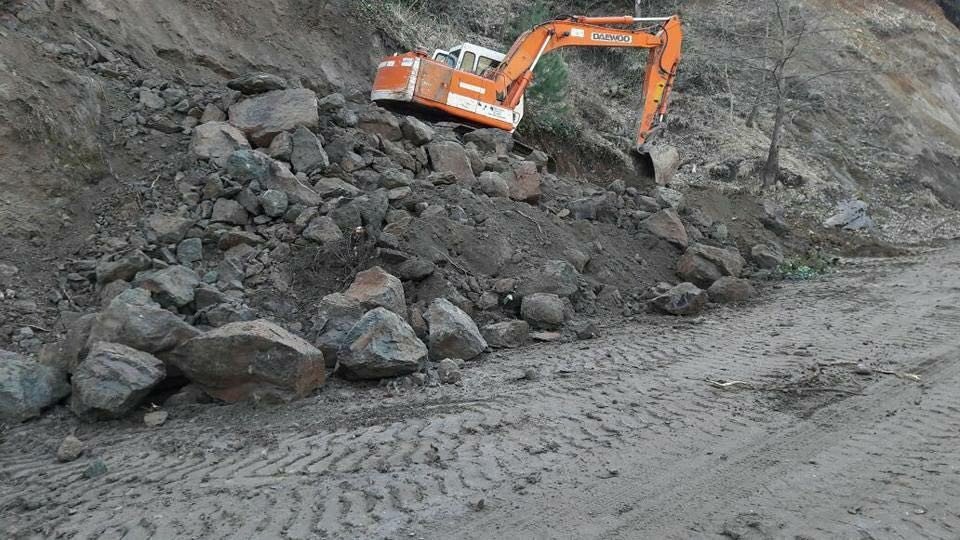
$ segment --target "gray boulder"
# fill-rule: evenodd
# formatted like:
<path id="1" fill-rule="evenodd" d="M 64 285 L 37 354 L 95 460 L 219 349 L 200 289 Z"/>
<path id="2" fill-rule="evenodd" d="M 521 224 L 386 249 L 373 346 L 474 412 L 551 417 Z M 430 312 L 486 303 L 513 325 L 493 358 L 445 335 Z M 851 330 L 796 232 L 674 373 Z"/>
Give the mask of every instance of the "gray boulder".
<path id="1" fill-rule="evenodd" d="M 289 200 L 287 194 L 281 190 L 268 189 L 259 196 L 259 202 L 262 207 L 265 214 L 270 217 L 276 218 L 284 215 L 288 208 L 289 204 Z"/>
<path id="2" fill-rule="evenodd" d="M 874 228 L 874 223 L 867 211 L 868 208 L 866 203 L 860 200 L 841 201 L 837 206 L 837 212 L 823 222 L 823 226 L 827 228 L 841 228 L 845 230 L 855 230 L 870 229 Z"/>
<path id="3" fill-rule="evenodd" d="M 751 250 L 751 257 L 756 265 L 760 268 L 773 270 L 778 268 L 784 262 L 784 258 L 780 251 L 768 245 L 762 244 L 757 244 Z"/>
<path id="4" fill-rule="evenodd" d="M 571 201 L 567 206 L 575 220 L 578 219 L 596 221 L 607 223 L 616 223 L 618 219 L 620 201 L 620 197 L 612 192 L 605 192 L 604 194 L 581 198 Z"/>
<path id="5" fill-rule="evenodd" d="M 220 166 L 224 166 L 230 154 L 239 149 L 249 149 L 250 145 L 244 133 L 227 122 L 208 122 L 194 127 L 190 151 L 196 158 L 208 160 Z"/>
<path id="6" fill-rule="evenodd" d="M 175 352 L 173 362 L 193 382 L 201 386 L 206 393 L 224 401 L 233 402 L 249 398 L 277 397 L 283 399 L 302 398 L 325 382 L 325 365 L 322 352 L 309 343 L 271 322 L 263 320 L 230 323 L 198 336 L 181 345 Z"/>
<path id="7" fill-rule="evenodd" d="M 274 159 L 284 161 L 289 161 L 293 151 L 293 136 L 288 132 L 281 132 L 274 137 L 267 151 L 268 155 Z"/>
<path id="8" fill-rule="evenodd" d="M 248 213 L 245 208 L 236 201 L 232 199 L 221 198 L 216 201 L 212 209 L 211 221 L 217 223 L 225 223 L 235 225 L 246 225 L 248 221 L 249 217 Z"/>
<path id="9" fill-rule="evenodd" d="M 119 280 L 128 281 L 134 278 L 136 274 L 151 267 L 152 263 L 151 258 L 139 250 L 135 250 L 117 259 L 112 259 L 105 258 L 100 260 L 97 265 L 95 271 L 98 284 L 104 284 Z"/>
<path id="10" fill-rule="evenodd" d="M 278 76 L 266 73 L 259 72 L 248 74 L 228 81 L 227 85 L 230 89 L 239 91 L 244 94 L 249 95 L 261 94 L 265 92 L 277 90 L 282 90 L 287 88 L 287 84 L 286 80 Z"/>
<path id="11" fill-rule="evenodd" d="M 70 401 L 70 409 L 79 417 L 86 420 L 94 420 L 120 417 L 134 409 L 165 376 L 166 372 L 163 362 L 152 355 L 121 344 L 105 342 L 99 342 L 91 348 L 89 355 L 78 367 L 72 377 L 72 393 Z"/>
<path id="12" fill-rule="evenodd" d="M 561 326 L 565 319 L 565 312 L 563 300 L 557 294 L 541 293 L 536 293 L 523 297 L 521 305 L 521 315 L 523 319 L 533 326 L 539 328 L 555 328 Z"/>
<path id="13" fill-rule="evenodd" d="M 745 279 L 728 276 L 724 276 L 715 281 L 708 290 L 710 300 L 720 303 L 736 303 L 745 302 L 755 295 L 755 291 L 749 280 Z"/>
<path id="14" fill-rule="evenodd" d="M 490 171 L 482 172 L 479 178 L 479 185 L 484 194 L 493 197 L 508 198 L 510 195 L 510 186 L 507 181 L 501 173 Z"/>
<path id="15" fill-rule="evenodd" d="M 456 142 L 452 141 L 439 141 L 430 143 L 426 147 L 433 170 L 441 173 L 446 172 L 450 173 L 456 178 L 458 182 L 469 183 L 475 183 L 476 179 L 468 157 L 463 146 Z"/>
<path id="16" fill-rule="evenodd" d="M 368 310 L 378 307 L 383 307 L 403 317 L 406 313 L 406 307 L 404 291 L 401 280 L 385 271 L 382 267 L 377 266 L 358 273 L 350 287 L 344 293 L 347 297 L 357 300 Z"/>
<path id="17" fill-rule="evenodd" d="M 66 381 L 64 372 L 11 352 L 0 350 L 0 422 L 17 423 L 40 415 L 42 410 L 52 405 L 70 393 L 70 388 Z"/>
<path id="18" fill-rule="evenodd" d="M 650 233 L 666 241 L 682 248 L 687 248 L 689 241 L 688 236 L 685 228 L 682 222 L 673 209 L 667 209 L 658 212 L 645 220 L 644 224 Z"/>
<path id="19" fill-rule="evenodd" d="M 679 212 L 685 207 L 685 198 L 683 194 L 673 189 L 662 186 L 655 188 L 654 195 L 661 208 L 669 208 Z"/>
<path id="20" fill-rule="evenodd" d="M 523 279 L 519 291 L 522 297 L 536 293 L 549 293 L 565 297 L 571 296 L 577 293 L 579 289 L 580 274 L 573 265 L 564 260 L 552 260 L 546 262 L 542 269 Z"/>
<path id="21" fill-rule="evenodd" d="M 235 180 L 245 184 L 253 181 L 257 181 L 263 183 L 270 175 L 272 171 L 273 160 L 266 154 L 258 150 L 241 149 L 233 152 L 228 156 L 225 166 L 227 174 Z"/>
<path id="22" fill-rule="evenodd" d="M 405 116 L 401 125 L 401 129 L 404 137 L 416 145 L 420 146 L 428 143 L 432 141 L 434 137 L 434 130 L 428 125 L 414 117 L 410 116 Z"/>
<path id="23" fill-rule="evenodd" d="M 323 353 L 328 367 L 335 366 L 341 348 L 348 344 L 347 336 L 352 328 L 368 310 L 364 306 L 359 300 L 340 293 L 334 293 L 326 296 L 321 300 L 314 323 L 314 331 L 316 335 L 314 343 Z"/>
<path id="24" fill-rule="evenodd" d="M 200 332 L 169 311 L 162 308 L 150 299 L 150 293 L 137 287 L 122 293 L 112 300 L 107 308 L 97 315 L 91 324 L 85 349 L 89 349 L 97 343 L 103 341 L 122 344 L 140 350 L 154 354 L 171 350 L 200 333 Z"/>
<path id="25" fill-rule="evenodd" d="M 190 304 L 194 299 L 194 289 L 200 285 L 200 276 L 191 269 L 180 265 L 174 265 L 163 269 L 139 273 L 132 284 L 150 292 L 154 300 L 164 307 L 177 309 Z"/>
<path id="26" fill-rule="evenodd" d="M 451 357 L 469 360 L 479 355 L 487 348 L 487 344 L 472 318 L 459 308 L 444 298 L 436 298 L 431 303 L 425 316 L 429 324 L 429 349 L 431 359 L 438 360 Z"/>
<path id="27" fill-rule="evenodd" d="M 535 163 L 531 161 L 523 161 L 515 169 L 512 174 L 508 175 L 506 179 L 509 186 L 509 196 L 512 200 L 524 202 L 534 205 L 538 204 L 542 193 L 542 178 Z"/>
<path id="28" fill-rule="evenodd" d="M 278 133 L 291 130 L 301 126 L 316 128 L 319 120 L 317 96 L 312 90 L 300 88 L 301 89 L 278 90 L 267 92 L 232 105 L 229 110 L 230 123 L 238 128 L 259 146 L 268 146 Z"/>
<path id="29" fill-rule="evenodd" d="M 344 338 L 345 343 L 339 352 L 337 361 L 338 369 L 348 379 L 375 379 L 405 375 L 419 370 L 427 359 L 427 348 L 401 316 L 384 308 L 376 308 L 366 313 L 351 329 Z"/>
<path id="30" fill-rule="evenodd" d="M 357 127 L 365 132 L 381 136 L 390 141 L 396 141 L 402 138 L 403 134 L 400 123 L 395 115 L 379 107 L 372 107 L 363 111 L 360 115 L 358 119 Z"/>
<path id="31" fill-rule="evenodd" d="M 523 346 L 528 339 L 530 328 L 528 322 L 521 320 L 512 320 L 487 325 L 482 328 L 481 332 L 488 345 L 494 348 L 517 348 Z"/>
<path id="32" fill-rule="evenodd" d="M 271 173 L 263 182 L 263 187 L 269 189 L 273 189 L 285 192 L 288 197 L 289 204 L 294 205 L 301 205 L 307 207 L 315 207 L 323 204 L 323 199 L 306 181 L 293 174 L 284 163 L 273 161 L 271 168 Z"/>
<path id="33" fill-rule="evenodd" d="M 176 253 L 177 259 L 181 264 L 190 264 L 203 260 L 203 244 L 201 238 L 190 238 L 184 240 L 178 244 Z"/>
<path id="34" fill-rule="evenodd" d="M 703 287 L 708 287 L 719 278 L 725 276 L 739 277 L 745 265 L 745 261 L 736 249 L 725 249 L 699 244 L 694 244 L 680 257 L 677 267 L 677 273 L 684 279 Z"/>
<path id="35" fill-rule="evenodd" d="M 321 216 L 312 220 L 308 226 L 304 229 L 303 234 L 304 238 L 322 245 L 334 243 L 344 240 L 344 236 L 340 228 L 332 218 L 328 216 Z"/>
<path id="36" fill-rule="evenodd" d="M 415 257 L 398 264 L 395 270 L 398 277 L 402 280 L 409 281 L 409 280 L 420 281 L 428 277 L 434 273 L 436 269 L 435 264 L 425 259 Z"/>
<path id="37" fill-rule="evenodd" d="M 478 129 L 466 134 L 463 139 L 467 143 L 473 143 L 480 151 L 488 153 L 494 153 L 498 155 L 505 155 L 512 151 L 514 144 L 513 136 L 508 132 L 494 128 L 487 128 L 483 129 Z"/>
<path id="38" fill-rule="evenodd" d="M 291 156 L 291 163 L 295 172 L 301 172 L 309 174 L 315 170 L 327 167 L 331 163 L 318 138 L 314 133 L 305 127 L 301 126 L 296 129 L 292 136 L 292 142 L 293 146 Z"/>
<path id="39" fill-rule="evenodd" d="M 705 307 L 708 300 L 708 293 L 690 282 L 685 282 L 677 285 L 665 293 L 650 300 L 650 304 L 654 309 L 667 314 L 680 316 L 695 315 L 701 312 Z"/>
<path id="40" fill-rule="evenodd" d="M 164 214 L 155 214 L 146 219 L 145 226 L 148 241 L 165 244 L 174 244 L 180 242 L 185 236 L 194 223 L 194 220 L 179 216 Z"/>

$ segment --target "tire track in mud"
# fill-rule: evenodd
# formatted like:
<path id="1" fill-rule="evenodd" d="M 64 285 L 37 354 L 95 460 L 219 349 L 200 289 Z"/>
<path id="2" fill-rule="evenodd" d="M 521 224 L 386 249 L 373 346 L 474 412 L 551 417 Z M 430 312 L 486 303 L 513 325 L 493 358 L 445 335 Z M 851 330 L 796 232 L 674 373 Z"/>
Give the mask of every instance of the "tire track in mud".
<path id="1" fill-rule="evenodd" d="M 568 505 L 540 508 L 543 497 L 552 494 L 578 501 L 581 512 L 593 513 L 594 527 L 619 535 L 618 521 L 642 522 L 639 509 L 669 512 L 707 492 L 722 496 L 715 485 L 684 485 L 670 472 L 681 466 L 692 474 L 716 478 L 717 455 L 735 456 L 748 440 L 760 445 L 796 418 L 792 413 L 772 410 L 768 396 L 717 391 L 702 382 L 706 377 L 774 384 L 804 375 L 802 365 L 816 360 L 851 361 L 863 358 L 865 341 L 881 341 L 882 361 L 898 364 L 940 342 L 955 344 L 960 313 L 947 316 L 929 302 L 929 288 L 907 286 L 895 303 L 883 298 L 883 287 L 921 278 L 933 261 L 903 270 L 868 261 L 825 282 L 786 285 L 747 310 L 720 309 L 696 323 L 655 318 L 612 330 L 609 335 L 593 342 L 541 346 L 496 358 L 466 372 L 469 399 L 420 416 L 393 418 L 388 406 L 379 412 L 376 400 L 360 405 L 372 419 L 360 426 L 297 431 L 307 414 L 331 414 L 342 427 L 350 425 L 350 416 L 330 409 L 333 404 L 324 394 L 290 414 L 265 412 L 250 420 L 276 426 L 269 438 L 230 447 L 235 419 L 210 423 L 216 413 L 192 422 L 175 422 L 161 430 L 106 433 L 90 442 L 100 450 L 110 472 L 94 480 L 79 479 L 87 463 L 53 464 L 49 455 L 26 454 L 3 457 L 3 479 L 18 491 L 0 489 L 0 524 L 20 535 L 125 536 L 135 538 L 194 536 L 229 538 L 352 538 L 415 531 L 439 538 L 446 534 L 479 537 L 495 536 L 499 525 L 534 534 L 541 523 L 569 523 Z M 836 433 L 812 424 L 796 433 L 830 448 Z M 726 458 L 719 477 L 734 481 L 739 465 L 764 468 L 767 464 Z M 512 381 L 519 369 L 538 365 L 545 379 L 537 383 Z M 869 433 L 864 431 L 862 444 L 836 450 L 838 463 L 869 445 Z M 511 501 L 533 501 L 525 514 L 500 513 Z M 924 433 L 949 426 L 918 420 L 907 430 Z M 644 502 L 620 507 L 634 497 L 639 484 L 645 487 Z M 466 528 L 434 528 L 453 519 L 465 519 Z M 896 391 L 904 384 L 883 380 L 878 389 Z M 726 509 L 713 509 L 704 519 L 718 521 Z M 894 438 L 889 449 L 918 439 Z M 958 519 L 946 515 L 938 534 Z M 837 401 L 816 395 L 817 405 Z M 902 531 L 917 526 L 904 519 Z"/>

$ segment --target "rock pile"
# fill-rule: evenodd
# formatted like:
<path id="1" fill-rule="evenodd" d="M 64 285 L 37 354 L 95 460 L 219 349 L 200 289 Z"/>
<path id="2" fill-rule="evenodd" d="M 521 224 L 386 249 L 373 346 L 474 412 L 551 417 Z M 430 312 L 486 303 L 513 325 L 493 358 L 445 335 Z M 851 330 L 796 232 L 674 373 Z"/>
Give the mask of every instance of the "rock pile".
<path id="1" fill-rule="evenodd" d="M 421 374 L 429 364 L 443 383 L 460 381 L 462 364 L 493 348 L 521 347 L 532 337 L 556 339 L 560 332 L 591 337 L 597 332 L 570 322 L 603 309 L 630 309 L 620 291 L 624 262 L 607 263 L 602 242 L 574 241 L 597 230 L 614 231 L 637 245 L 612 247 L 639 259 L 646 249 L 680 259 L 676 273 L 686 282 L 648 298 L 650 305 L 670 314 L 691 314 L 703 308 L 708 289 L 724 277 L 739 278 L 746 264 L 737 251 L 708 236 L 718 224 L 691 221 L 683 194 L 662 185 L 647 193 L 618 181 L 604 188 L 560 179 L 547 171 L 548 157 L 541 152 L 519 154 L 510 134 L 489 128 L 463 133 L 455 125 L 430 124 L 365 103 L 352 103 L 339 93 L 323 96 L 273 74 L 255 73 L 229 81 L 225 87 L 191 91 L 170 82 L 143 80 L 132 91 L 135 111 L 115 119 L 134 133 L 168 133 L 183 138 L 185 164 L 171 179 L 175 200 L 160 200 L 126 237 L 98 237 L 98 255 L 64 266 L 70 296 L 53 300 L 74 309 L 75 298 L 90 298 L 87 312 L 64 317 L 64 339 L 44 346 L 36 361 L 18 358 L 0 365 L 12 375 L 0 379 L 0 415 L 21 421 L 70 394 L 70 409 L 84 419 L 114 418 L 133 411 L 158 384 L 190 384 L 171 403 L 204 395 L 225 401 L 302 398 L 322 386 L 329 371 L 353 380 Z M 737 301 L 747 293 L 741 283 L 717 285 L 717 297 Z M 541 240 L 541 252 L 530 253 L 530 242 L 515 243 L 522 227 Z M 340 281 L 312 270 L 319 266 L 341 269 Z M 774 255 L 755 248 L 752 257 L 768 266 Z"/>

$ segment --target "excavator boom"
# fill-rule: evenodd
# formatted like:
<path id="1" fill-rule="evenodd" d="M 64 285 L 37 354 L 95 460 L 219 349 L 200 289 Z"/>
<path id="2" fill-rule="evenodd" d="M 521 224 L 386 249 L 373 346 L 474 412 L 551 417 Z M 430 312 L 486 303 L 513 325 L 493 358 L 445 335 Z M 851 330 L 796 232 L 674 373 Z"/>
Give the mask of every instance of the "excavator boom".
<path id="1" fill-rule="evenodd" d="M 513 131 L 522 117 L 522 98 L 533 79 L 534 69 L 544 54 L 564 47 L 609 47 L 650 49 L 642 92 L 642 106 L 636 144 L 640 149 L 658 129 L 665 117 L 669 95 L 676 75 L 682 46 L 682 28 L 678 16 L 660 18 L 610 17 L 587 17 L 575 16 L 543 23 L 526 32 L 517 39 L 499 66 L 487 69 L 456 68 L 430 58 L 423 50 L 387 57 L 379 65 L 371 97 L 376 102 L 406 102 L 441 111 L 476 124 Z M 639 23 L 654 25 L 638 29 L 630 28 Z"/>

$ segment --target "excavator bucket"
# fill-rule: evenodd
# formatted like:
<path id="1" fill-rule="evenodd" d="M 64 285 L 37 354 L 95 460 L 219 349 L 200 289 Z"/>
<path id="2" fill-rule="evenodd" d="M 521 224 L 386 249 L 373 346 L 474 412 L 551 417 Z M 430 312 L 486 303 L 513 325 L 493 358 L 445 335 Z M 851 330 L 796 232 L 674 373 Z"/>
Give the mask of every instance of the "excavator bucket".
<path id="1" fill-rule="evenodd" d="M 675 147 L 667 145 L 643 145 L 636 148 L 634 152 L 634 159 L 635 167 L 641 182 L 652 180 L 657 185 L 668 185 L 679 168 L 680 162 L 680 153 Z"/>

